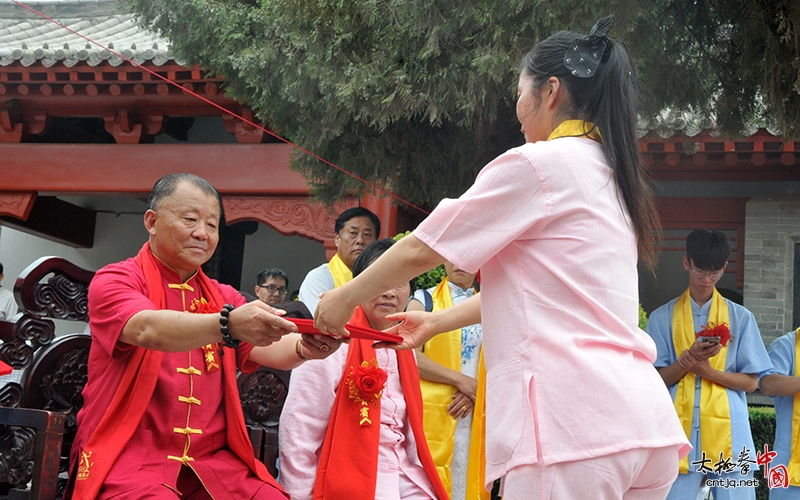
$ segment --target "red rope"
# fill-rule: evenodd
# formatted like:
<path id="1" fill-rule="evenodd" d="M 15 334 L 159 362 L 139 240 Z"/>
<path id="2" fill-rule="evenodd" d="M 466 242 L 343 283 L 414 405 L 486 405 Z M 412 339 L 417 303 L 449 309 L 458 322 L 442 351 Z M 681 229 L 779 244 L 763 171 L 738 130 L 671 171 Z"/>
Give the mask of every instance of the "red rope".
<path id="1" fill-rule="evenodd" d="M 385 189 L 354 174 L 326 159 L 278 135 L 262 126 L 251 121 L 202 96 L 191 90 L 185 88 L 176 82 L 136 62 L 63 24 L 56 20 L 32 8 L 17 0 L 11 0 L 16 4 L 99 47 L 138 68 L 143 70 L 160 79 L 228 114 L 233 116 L 308 155 L 381 192 L 400 202 L 425 214 L 430 214 L 421 208 Z"/>

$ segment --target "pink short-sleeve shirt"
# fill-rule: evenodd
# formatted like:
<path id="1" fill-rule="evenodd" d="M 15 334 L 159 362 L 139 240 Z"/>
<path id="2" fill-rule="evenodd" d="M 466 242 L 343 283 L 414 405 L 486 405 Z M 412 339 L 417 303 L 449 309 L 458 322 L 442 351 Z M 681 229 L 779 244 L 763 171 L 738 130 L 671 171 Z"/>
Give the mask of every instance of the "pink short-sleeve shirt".
<path id="1" fill-rule="evenodd" d="M 504 153 L 484 168 L 473 186 L 459 199 L 444 199 L 413 234 L 449 261 L 469 272 L 481 271 L 481 305 L 487 375 L 487 482 L 501 476 L 516 465 L 579 460 L 639 448 L 688 444 L 662 380 L 652 365 L 656 352 L 652 339 L 638 327 L 637 243 L 601 145 L 593 140 L 573 137 L 527 144 Z"/>

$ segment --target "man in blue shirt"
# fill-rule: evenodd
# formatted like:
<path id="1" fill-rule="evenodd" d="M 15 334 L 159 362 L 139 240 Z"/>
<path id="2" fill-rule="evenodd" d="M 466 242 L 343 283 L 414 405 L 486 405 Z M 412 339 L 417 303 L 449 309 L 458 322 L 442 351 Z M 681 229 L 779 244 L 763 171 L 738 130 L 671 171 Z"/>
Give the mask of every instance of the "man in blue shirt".
<path id="1" fill-rule="evenodd" d="M 794 408 L 797 406 L 800 413 L 800 400 L 796 401 L 796 394 L 800 392 L 800 374 L 796 369 L 798 344 L 797 339 L 798 329 L 782 336 L 770 343 L 769 352 L 774 368 L 772 372 L 761 379 L 761 391 L 766 395 L 774 397 L 776 414 L 776 429 L 774 449 L 777 453 L 769 464 L 770 469 L 777 469 L 774 474 L 770 474 L 768 478 L 772 483 L 769 500 L 800 499 L 800 451 L 793 443 L 793 434 L 798 433 L 794 429 L 800 425 L 800 417 L 793 418 Z M 798 455 L 793 462 L 791 459 L 793 454 Z"/>
<path id="2" fill-rule="evenodd" d="M 715 500 L 755 499 L 753 472 L 757 467 L 755 449 L 752 439 L 745 393 L 756 390 L 759 377 L 772 368 L 753 314 L 743 307 L 722 297 L 716 289 L 716 284 L 726 270 L 731 248 L 728 237 L 719 231 L 695 230 L 686 239 L 687 254 L 683 259 L 684 268 L 688 272 L 689 286 L 681 296 L 660 307 L 651 314 L 647 330 L 657 345 L 658 354 L 655 365 L 673 397 L 678 415 L 693 446 L 692 452 L 681 464 L 680 472 L 667 498 L 674 500 L 695 499 L 705 477 L 713 492 Z M 715 331 L 707 333 L 702 330 L 716 327 Z"/>

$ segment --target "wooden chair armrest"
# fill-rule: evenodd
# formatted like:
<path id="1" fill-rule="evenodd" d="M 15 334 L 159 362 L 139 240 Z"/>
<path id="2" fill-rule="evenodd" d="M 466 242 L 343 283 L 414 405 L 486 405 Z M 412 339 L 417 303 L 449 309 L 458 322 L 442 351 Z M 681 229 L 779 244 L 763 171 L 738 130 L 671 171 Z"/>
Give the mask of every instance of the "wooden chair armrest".
<path id="1" fill-rule="evenodd" d="M 55 499 L 57 492 L 60 459 L 65 420 L 65 416 L 61 413 L 34 409 L 0 407 L 0 424 L 6 431 L 0 440 L 0 461 L 4 461 L 6 475 L 0 479 L 22 489 L 30 482 L 31 488 L 28 499 Z"/>

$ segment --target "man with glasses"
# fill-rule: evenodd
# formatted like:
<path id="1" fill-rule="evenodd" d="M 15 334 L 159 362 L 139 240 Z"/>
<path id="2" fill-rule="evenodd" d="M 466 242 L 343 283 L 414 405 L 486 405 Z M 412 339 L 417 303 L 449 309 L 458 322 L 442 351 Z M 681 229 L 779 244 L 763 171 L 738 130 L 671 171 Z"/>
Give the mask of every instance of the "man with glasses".
<path id="1" fill-rule="evenodd" d="M 255 293 L 260 300 L 268 304 L 279 304 L 285 302 L 288 290 L 288 277 L 285 272 L 277 268 L 267 268 L 259 272 L 256 278 Z"/>
<path id="2" fill-rule="evenodd" d="M 755 499 L 753 472 L 756 468 L 755 448 L 751 434 L 745 393 L 756 390 L 759 377 L 769 371 L 772 367 L 753 314 L 745 308 L 722 297 L 715 286 L 727 268 L 731 245 L 726 235 L 718 231 L 694 230 L 687 238 L 683 264 L 688 274 L 689 286 L 682 295 L 657 309 L 650 316 L 647 331 L 656 343 L 658 354 L 655 365 L 669 390 L 684 429 L 693 446 L 691 454 L 680 463 L 680 472 L 667 498 L 675 500 L 695 499 L 704 479 L 717 500 L 740 499 Z"/>

